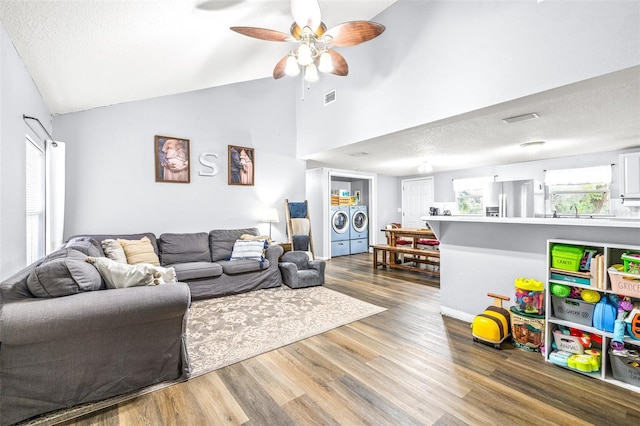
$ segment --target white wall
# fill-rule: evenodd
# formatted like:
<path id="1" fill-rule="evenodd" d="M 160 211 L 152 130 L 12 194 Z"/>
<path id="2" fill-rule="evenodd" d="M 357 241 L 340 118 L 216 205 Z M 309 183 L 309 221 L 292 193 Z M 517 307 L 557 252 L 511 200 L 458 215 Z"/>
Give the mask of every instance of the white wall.
<path id="1" fill-rule="evenodd" d="M 305 101 L 298 100 L 298 149 L 301 156 L 365 140 L 404 129 L 453 117 L 468 112 L 623 69 L 640 64 L 640 34 L 637 29 L 640 12 L 636 1 L 599 2 L 553 1 L 423 1 L 399 0 L 373 19 L 386 26 L 386 31 L 376 39 L 358 46 L 339 49 L 349 63 L 349 76 L 343 77 L 325 75 L 305 93 Z M 337 89 L 337 101 L 325 107 L 322 96 L 331 89 Z M 321 127 L 317 123 L 331 123 Z"/>
<path id="2" fill-rule="evenodd" d="M 272 236 L 276 240 L 285 240 L 284 199 L 296 200 L 305 198 L 305 163 L 295 158 L 295 115 L 293 90 L 267 79 L 117 105 L 53 117 L 56 139 L 67 142 L 67 190 L 65 238 L 79 233 L 178 232 L 208 231 L 214 229 L 259 226 L 262 232 L 268 233 L 269 225 L 259 223 L 259 212 L 262 207 L 277 207 L 281 221 L 273 226 Z M 190 140 L 191 158 L 191 184 L 155 183 L 154 164 L 154 135 L 172 136 Z M 254 148 L 255 186 L 231 186 L 227 185 L 228 167 L 228 144 Z M 198 156 L 203 152 L 218 153 L 217 165 L 220 173 L 213 177 L 200 176 L 197 172 L 211 170 L 198 163 Z"/>
<path id="3" fill-rule="evenodd" d="M 25 266 L 26 258 L 26 236 L 25 163 L 25 136 L 33 134 L 22 119 L 23 114 L 36 117 L 51 131 L 50 118 L 50 111 L 44 103 L 38 90 L 4 29 L 0 23 L 0 279 L 6 278 Z M 35 138 L 33 142 L 41 142 Z"/>

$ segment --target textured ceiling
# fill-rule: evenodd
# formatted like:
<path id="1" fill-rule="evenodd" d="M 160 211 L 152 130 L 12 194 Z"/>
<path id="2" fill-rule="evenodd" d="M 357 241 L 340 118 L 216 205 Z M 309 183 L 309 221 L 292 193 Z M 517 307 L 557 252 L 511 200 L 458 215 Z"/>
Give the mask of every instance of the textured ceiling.
<path id="1" fill-rule="evenodd" d="M 292 22 L 289 0 L 239 0 L 235 1 L 205 0 L 131 0 L 125 1 L 103 0 L 12 1 L 2 0 L 0 4 L 0 19 L 52 113 L 65 113 L 113 104 L 270 77 L 277 61 L 289 52 L 291 44 L 262 42 L 256 50 L 257 41 L 228 30 L 232 26 L 254 26 L 288 32 Z M 396 0 L 356 1 L 322 0 L 322 20 L 330 27 L 351 20 L 369 20 Z"/>
<path id="2" fill-rule="evenodd" d="M 287 32 L 292 21 L 289 0 L 208 0 L 100 0 L 14 1 L 0 0 L 0 19 L 51 111 L 57 114 L 269 77 L 277 61 L 288 52 L 290 44 L 263 42 L 257 50 L 256 41 L 230 31 L 230 25 L 255 26 Z M 424 160 L 434 165 L 434 172 L 629 148 L 640 147 L 640 66 L 630 69 L 448 119 L 317 154 L 309 158 L 308 167 L 323 166 L 353 170 L 354 162 L 361 171 L 399 176 L 415 175 Z M 320 0 L 323 20 L 329 27 L 345 21 L 372 19 L 395 1 L 344 0 Z M 534 111 L 541 116 L 535 120 L 506 125 L 500 119 Z M 537 154 L 526 153 L 519 144 L 542 139 L 547 142 Z"/>

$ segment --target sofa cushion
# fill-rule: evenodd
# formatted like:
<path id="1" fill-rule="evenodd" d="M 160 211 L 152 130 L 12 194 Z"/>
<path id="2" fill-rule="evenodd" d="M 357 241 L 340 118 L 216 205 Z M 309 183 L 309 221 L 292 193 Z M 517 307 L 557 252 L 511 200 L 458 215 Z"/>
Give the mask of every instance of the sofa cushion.
<path id="1" fill-rule="evenodd" d="M 65 248 L 71 248 L 79 251 L 83 253 L 88 256 L 102 256 L 102 250 L 99 242 L 94 239 L 90 237 L 84 236 L 76 237 L 71 239 L 66 243 Z"/>
<path id="2" fill-rule="evenodd" d="M 217 263 L 221 266 L 224 273 L 230 275 L 258 271 L 269 268 L 269 261 L 267 260 L 262 261 L 246 259 L 239 259 L 241 260 L 218 261 Z"/>
<path id="3" fill-rule="evenodd" d="M 255 236 L 259 235 L 257 228 L 244 228 L 246 229 L 223 230 L 213 230 L 209 232 L 209 242 L 211 254 L 211 260 L 215 262 L 221 260 L 227 260 L 231 255 L 234 244 L 236 240 L 240 239 L 243 234 L 253 235 Z"/>
<path id="4" fill-rule="evenodd" d="M 161 235 L 158 240 L 160 259 L 161 265 L 168 265 L 180 263 L 195 262 L 211 262 L 211 257 L 209 247 L 208 234 L 204 232 L 199 233 L 184 233 L 180 234 L 174 233 L 165 233 Z"/>
<path id="5" fill-rule="evenodd" d="M 75 238 L 79 236 L 85 236 L 90 237 L 99 242 L 101 242 L 106 239 L 115 239 L 138 240 L 144 237 L 148 237 L 150 241 L 155 253 L 158 254 L 158 249 L 157 242 L 155 234 L 147 232 L 148 233 L 124 234 L 89 234 L 79 235 L 69 238 L 71 239 Z"/>
<path id="6" fill-rule="evenodd" d="M 159 259 L 148 237 L 143 237 L 142 239 L 138 240 L 117 239 L 124 251 L 127 259 L 127 264 L 149 263 L 156 266 L 160 265 Z"/>
<path id="7" fill-rule="evenodd" d="M 104 279 L 107 287 L 111 289 L 160 284 L 171 283 L 176 283 L 176 274 L 174 268 L 165 268 L 145 263 L 132 265 L 120 263 L 105 257 L 87 257 L 86 262 L 94 265 Z"/>
<path id="8" fill-rule="evenodd" d="M 102 285 L 102 279 L 96 268 L 85 262 L 87 256 L 83 253 L 74 249 L 65 249 L 66 253 L 61 251 L 55 252 L 56 255 L 50 260 L 44 262 L 35 268 L 31 274 L 27 277 L 27 285 L 29 290 L 34 296 L 46 298 L 66 296 L 86 291 L 99 290 Z"/>
<path id="9" fill-rule="evenodd" d="M 218 263 L 206 262 L 188 262 L 186 263 L 181 263 L 172 265 L 176 272 L 177 280 L 180 281 L 217 277 L 223 275 L 223 269 Z"/>
<path id="10" fill-rule="evenodd" d="M 104 254 L 106 257 L 119 263 L 127 264 L 127 260 L 126 255 L 122 246 L 119 242 L 114 239 L 104 239 L 101 243 Z"/>

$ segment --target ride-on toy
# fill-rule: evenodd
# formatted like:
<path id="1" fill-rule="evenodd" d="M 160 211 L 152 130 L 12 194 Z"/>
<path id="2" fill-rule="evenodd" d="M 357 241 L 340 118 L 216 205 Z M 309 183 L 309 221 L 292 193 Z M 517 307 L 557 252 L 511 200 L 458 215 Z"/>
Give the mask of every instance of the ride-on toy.
<path id="1" fill-rule="evenodd" d="M 475 317 L 472 324 L 472 330 L 473 340 L 491 344 L 497 349 L 501 349 L 501 343 L 511 335 L 510 319 L 510 315 L 508 311 L 502 307 L 502 301 L 510 301 L 509 297 L 504 296 L 491 293 L 486 294 L 494 299 L 494 303 L 483 312 Z"/>

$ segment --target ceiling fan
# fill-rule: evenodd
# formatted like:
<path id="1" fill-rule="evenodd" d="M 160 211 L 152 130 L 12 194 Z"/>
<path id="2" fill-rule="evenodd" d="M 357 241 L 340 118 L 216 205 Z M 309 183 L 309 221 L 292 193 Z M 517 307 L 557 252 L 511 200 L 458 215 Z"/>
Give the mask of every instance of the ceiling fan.
<path id="1" fill-rule="evenodd" d="M 290 34 L 263 28 L 236 26 L 229 28 L 238 33 L 262 40 L 284 42 L 297 42 L 298 46 L 276 64 L 273 73 L 275 80 L 287 75 L 293 76 L 300 74 L 300 68 L 304 69 L 304 81 L 312 82 L 318 80 L 318 71 L 345 77 L 348 73 L 348 64 L 341 54 L 331 48 L 358 45 L 374 38 L 381 34 L 386 29 L 383 25 L 369 21 L 354 21 L 342 23 L 328 30 L 321 18 L 320 6 L 317 0 L 291 0 L 291 13 L 294 21 L 290 28 Z"/>

